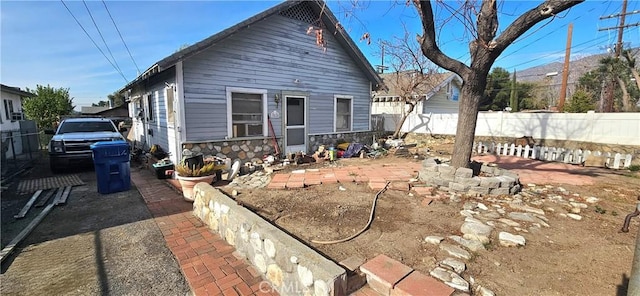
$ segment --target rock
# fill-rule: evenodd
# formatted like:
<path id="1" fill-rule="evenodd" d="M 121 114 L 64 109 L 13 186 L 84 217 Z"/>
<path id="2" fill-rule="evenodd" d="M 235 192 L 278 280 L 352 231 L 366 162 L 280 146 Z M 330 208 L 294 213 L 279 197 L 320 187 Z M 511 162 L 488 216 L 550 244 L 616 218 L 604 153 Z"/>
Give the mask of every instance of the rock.
<path id="1" fill-rule="evenodd" d="M 488 210 L 488 207 L 482 203 L 478 203 L 477 205 L 477 209 L 478 207 L 479 209 L 484 211 Z"/>
<path id="2" fill-rule="evenodd" d="M 518 210 L 532 213 L 540 215 L 544 215 L 545 214 L 543 210 L 525 205 L 516 204 L 514 203 L 510 203 L 509 206 L 514 209 Z"/>
<path id="3" fill-rule="evenodd" d="M 463 209 L 466 210 L 472 210 L 476 208 L 476 204 L 473 202 L 467 202 L 463 205 Z"/>
<path id="4" fill-rule="evenodd" d="M 524 246 L 526 242 L 525 238 L 524 237 L 520 235 L 516 235 L 506 232 L 500 232 L 498 236 L 501 245 L 507 247 L 520 246 Z"/>
<path id="5" fill-rule="evenodd" d="M 501 215 L 499 213 L 495 212 L 487 212 L 482 214 L 482 217 L 488 219 L 497 219 L 501 217 Z"/>
<path id="6" fill-rule="evenodd" d="M 469 290 L 469 283 L 463 278 L 457 274 L 453 273 L 451 273 L 451 281 L 446 281 L 445 284 L 458 290 L 460 290 L 464 292 L 468 292 Z"/>
<path id="7" fill-rule="evenodd" d="M 584 200 L 588 203 L 592 203 L 590 204 L 596 203 L 600 201 L 600 199 L 596 197 L 588 197 Z"/>
<path id="8" fill-rule="evenodd" d="M 582 211 L 581 210 L 580 208 L 572 208 L 571 207 L 570 212 L 574 214 L 578 214 Z"/>
<path id="9" fill-rule="evenodd" d="M 306 287 L 310 287 L 314 282 L 313 273 L 307 268 L 301 265 L 297 265 L 297 271 L 300 282 Z"/>
<path id="10" fill-rule="evenodd" d="M 480 220 L 472 217 L 466 217 L 465 219 L 465 223 L 466 222 L 474 223 L 483 224 L 483 221 Z"/>
<path id="11" fill-rule="evenodd" d="M 522 221 L 527 222 L 537 222 L 535 218 L 535 217 L 528 213 L 516 212 L 512 212 L 508 214 L 508 217 L 514 220 Z"/>
<path id="12" fill-rule="evenodd" d="M 469 217 L 473 217 L 473 214 L 477 212 L 475 212 L 470 210 L 464 210 L 460 211 L 460 213 L 462 216 Z"/>
<path id="13" fill-rule="evenodd" d="M 464 238 L 468 240 L 471 240 L 479 242 L 482 244 L 488 244 L 490 241 L 489 237 L 472 234 L 464 234 L 463 237 Z"/>
<path id="14" fill-rule="evenodd" d="M 444 237 L 438 236 L 426 236 L 424 240 L 425 242 L 437 245 L 440 244 L 441 241 L 444 240 Z"/>
<path id="15" fill-rule="evenodd" d="M 300 261 L 299 260 L 296 256 L 291 256 L 290 258 L 290 262 L 294 264 L 296 264 Z"/>
<path id="16" fill-rule="evenodd" d="M 495 296 L 495 294 L 494 292 L 490 290 L 485 287 L 479 286 L 477 290 L 477 295 L 480 296 Z"/>
<path id="17" fill-rule="evenodd" d="M 460 274 L 466 270 L 466 265 L 465 263 L 460 261 L 453 258 L 447 258 L 440 262 L 440 266 L 446 267 L 450 268 L 458 274 Z"/>
<path id="18" fill-rule="evenodd" d="M 574 202 L 570 202 L 570 205 L 575 208 L 584 209 L 588 208 L 588 206 L 586 204 L 582 203 Z"/>
<path id="19" fill-rule="evenodd" d="M 444 282 L 445 282 L 451 281 L 451 272 L 441 267 L 436 267 L 435 269 L 430 272 L 430 275 Z"/>
<path id="20" fill-rule="evenodd" d="M 482 223 L 469 222 L 465 222 L 461 227 L 461 232 L 465 234 L 470 234 L 489 237 L 493 229 L 494 228 L 490 226 Z"/>
<path id="21" fill-rule="evenodd" d="M 508 226 L 515 227 L 520 227 L 520 223 L 514 221 L 509 219 L 503 218 L 499 219 L 498 220 L 498 221 Z"/>
<path id="22" fill-rule="evenodd" d="M 578 221 L 582 219 L 583 218 L 579 215 L 573 214 L 567 214 L 565 215 L 572 219 L 577 220 L 578 220 Z"/>
<path id="23" fill-rule="evenodd" d="M 462 259 L 469 260 L 471 259 L 471 254 L 467 251 L 457 246 L 444 243 L 442 243 L 439 248 L 446 252 L 450 255 L 454 257 Z"/>
<path id="24" fill-rule="evenodd" d="M 476 240 L 472 240 L 463 238 L 459 236 L 449 236 L 450 239 L 470 250 L 470 251 L 477 252 L 481 250 L 485 250 L 485 249 L 484 245 L 480 242 Z"/>

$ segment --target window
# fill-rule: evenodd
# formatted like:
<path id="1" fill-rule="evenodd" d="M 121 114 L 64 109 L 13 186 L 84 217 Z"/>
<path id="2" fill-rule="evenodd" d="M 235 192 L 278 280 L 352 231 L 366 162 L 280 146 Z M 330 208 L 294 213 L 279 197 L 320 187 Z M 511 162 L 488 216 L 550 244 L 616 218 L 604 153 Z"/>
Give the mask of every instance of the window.
<path id="1" fill-rule="evenodd" d="M 168 125 L 170 126 L 174 126 L 175 122 L 174 101 L 174 89 L 173 87 L 172 87 L 165 88 L 166 105 Z"/>
<path id="2" fill-rule="evenodd" d="M 242 137 L 266 136 L 266 113 L 267 109 L 266 102 L 266 90 L 259 90 L 228 88 L 227 93 L 228 113 L 232 114 L 229 123 L 229 137 L 235 138 Z"/>
<path id="3" fill-rule="evenodd" d="M 335 106 L 335 132 L 346 131 L 350 131 L 352 127 L 352 98 L 344 97 L 336 97 Z"/>
<path id="4" fill-rule="evenodd" d="M 5 117 L 8 120 L 12 120 L 12 113 L 14 112 L 13 105 L 13 100 L 9 100 L 5 99 L 4 101 Z"/>
<path id="5" fill-rule="evenodd" d="M 152 121 L 154 120 L 153 103 L 153 97 L 150 93 L 146 95 L 147 99 L 147 119 L 148 121 Z"/>

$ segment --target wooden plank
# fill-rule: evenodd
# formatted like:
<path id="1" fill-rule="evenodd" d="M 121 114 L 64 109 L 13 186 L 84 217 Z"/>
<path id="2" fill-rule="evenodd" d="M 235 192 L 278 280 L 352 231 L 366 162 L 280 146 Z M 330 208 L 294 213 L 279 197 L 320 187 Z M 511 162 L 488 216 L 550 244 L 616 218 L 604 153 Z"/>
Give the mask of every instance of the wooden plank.
<path id="1" fill-rule="evenodd" d="M 44 190 L 37 190 L 30 199 L 21 210 L 17 215 L 14 215 L 14 218 L 19 219 L 24 218 L 26 214 L 40 195 L 43 191 Z"/>
<path id="2" fill-rule="evenodd" d="M 43 220 L 46 215 L 50 212 L 54 205 L 52 202 L 51 204 L 47 205 L 39 215 L 27 225 L 27 227 L 20 232 L 5 248 L 0 251 L 0 262 L 7 258 L 9 254 L 11 254 L 16 246 L 27 236 L 31 233 L 36 226 Z"/>
<path id="3" fill-rule="evenodd" d="M 62 195 L 59 199 L 56 205 L 62 204 L 66 204 L 67 199 L 70 194 L 70 192 L 72 188 L 72 186 L 67 186 L 64 190 L 63 194 Z"/>
<path id="4" fill-rule="evenodd" d="M 50 190 L 49 190 L 38 203 L 36 203 L 35 207 L 40 207 L 44 206 L 53 194 L 56 193 L 57 189 L 58 188 L 54 188 Z"/>
<path id="5" fill-rule="evenodd" d="M 52 203 L 54 205 L 58 204 L 62 195 L 64 191 L 64 187 L 59 187 L 61 188 L 58 188 L 56 195 Z"/>

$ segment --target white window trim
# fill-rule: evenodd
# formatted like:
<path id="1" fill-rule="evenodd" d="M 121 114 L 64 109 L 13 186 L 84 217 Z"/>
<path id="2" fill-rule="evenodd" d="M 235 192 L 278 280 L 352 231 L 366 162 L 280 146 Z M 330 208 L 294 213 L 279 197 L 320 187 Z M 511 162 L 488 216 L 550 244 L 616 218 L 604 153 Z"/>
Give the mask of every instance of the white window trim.
<path id="1" fill-rule="evenodd" d="M 175 127 L 176 125 L 176 115 L 177 115 L 175 111 L 176 101 L 175 103 L 176 97 L 175 84 L 170 84 L 169 87 L 165 87 L 164 90 L 165 112 L 166 113 L 167 125 L 169 127 Z M 169 106 L 168 97 L 168 93 L 172 91 L 173 99 L 172 104 L 173 105 Z M 174 122 L 170 122 L 170 112 L 174 112 Z"/>
<path id="2" fill-rule="evenodd" d="M 351 132 L 354 130 L 353 123 L 354 117 L 353 110 L 354 104 L 353 96 L 343 95 L 334 95 L 334 101 L 333 99 L 334 104 L 333 117 L 333 132 L 338 133 L 336 124 L 337 120 L 337 99 L 348 99 L 351 101 L 350 108 L 350 126 L 348 131 L 339 131 L 342 132 Z"/>
<path id="3" fill-rule="evenodd" d="M 268 112 L 267 89 L 258 89 L 235 87 L 226 87 L 227 109 L 227 139 L 234 139 L 233 135 L 232 112 L 232 93 L 239 93 L 258 94 L 262 94 L 263 108 L 263 136 L 266 137 L 268 136 L 268 120 L 267 115 L 269 114 Z M 242 137 L 238 139 L 250 138 L 248 137 Z"/>

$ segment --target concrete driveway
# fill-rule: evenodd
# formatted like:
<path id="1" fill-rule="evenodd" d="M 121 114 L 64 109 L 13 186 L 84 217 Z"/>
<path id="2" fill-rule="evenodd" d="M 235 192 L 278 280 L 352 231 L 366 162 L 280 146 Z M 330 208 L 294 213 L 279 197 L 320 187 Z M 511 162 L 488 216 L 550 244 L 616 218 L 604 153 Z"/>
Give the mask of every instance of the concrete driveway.
<path id="1" fill-rule="evenodd" d="M 187 295 L 191 293 L 176 261 L 168 248 L 161 232 L 151 215 L 141 196 L 134 186 L 129 191 L 104 195 L 97 193 L 95 172 L 90 168 L 70 172 L 78 175 L 85 185 L 73 187 L 66 205 L 56 206 L 34 230 L 2 264 L 1 285 L 0 294 L 5 295 Z M 20 195 L 15 191 L 17 184 L 2 193 L 2 248 L 35 217 L 42 208 L 33 208 L 24 219 L 16 221 L 13 217 L 28 200 L 32 194 Z M 26 175 L 24 179 L 49 177 L 47 158 L 38 160 L 30 174 Z"/>

